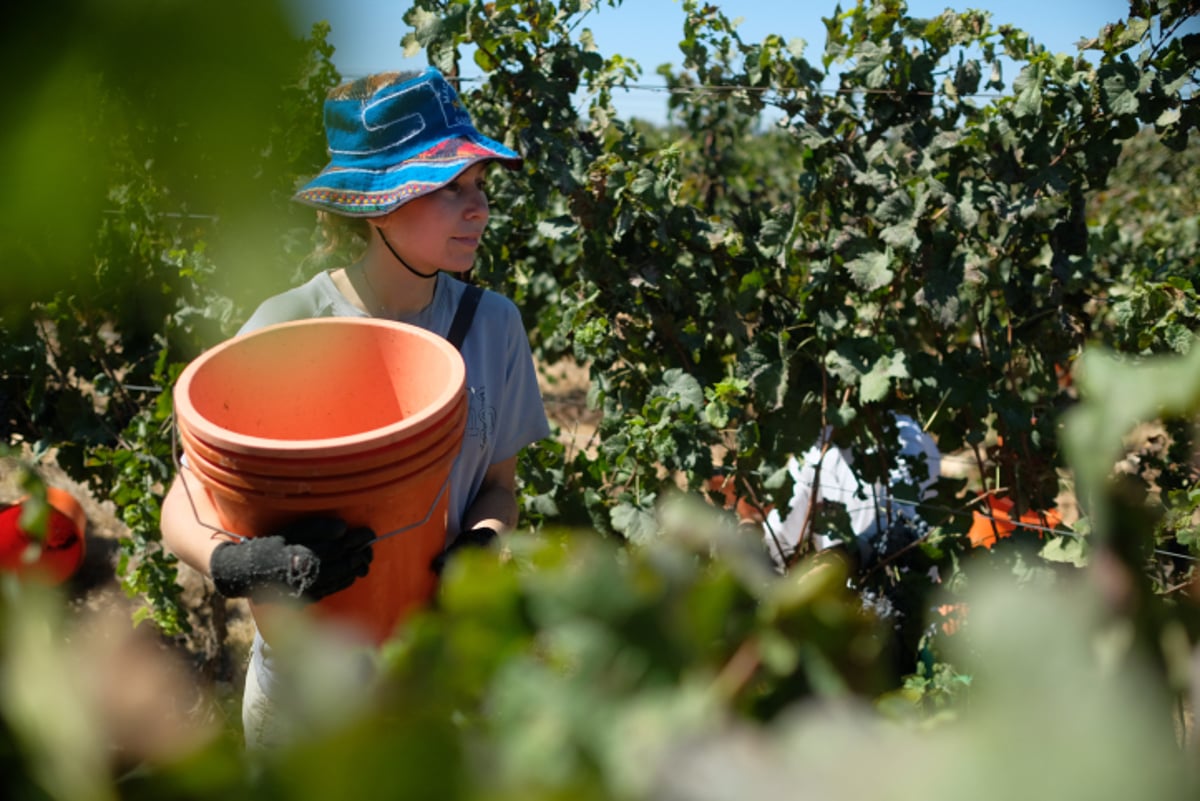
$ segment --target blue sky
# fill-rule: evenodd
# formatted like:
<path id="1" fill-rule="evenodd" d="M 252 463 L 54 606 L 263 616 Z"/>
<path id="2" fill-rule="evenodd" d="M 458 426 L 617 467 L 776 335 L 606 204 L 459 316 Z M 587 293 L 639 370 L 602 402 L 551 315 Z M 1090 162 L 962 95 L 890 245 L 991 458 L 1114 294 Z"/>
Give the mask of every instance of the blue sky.
<path id="1" fill-rule="evenodd" d="M 312 23 L 323 18 L 331 23 L 330 42 L 336 47 L 333 61 L 343 76 L 350 77 L 378 71 L 421 68 L 425 58 L 404 59 L 400 41 L 408 29 L 402 16 L 412 3 L 401 0 L 284 0 L 292 10 L 298 32 L 307 32 Z M 1008 23 L 1021 29 L 1052 51 L 1076 53 L 1075 42 L 1100 30 L 1106 24 L 1126 17 L 1128 0 L 991 0 L 956 3 L 952 0 L 908 0 L 909 14 L 920 17 L 935 16 L 948 7 L 963 10 L 973 7 L 991 11 L 993 25 Z M 599 2 L 584 24 L 591 29 L 602 54 L 618 53 L 642 64 L 644 85 L 656 85 L 659 81 L 654 72 L 659 63 L 681 63 L 677 43 L 681 36 L 683 16 L 681 0 L 627 0 L 616 9 Z M 820 18 L 832 14 L 838 0 L 712 0 L 730 19 L 743 18 L 738 29 L 744 41 L 759 41 L 772 32 L 788 40 L 798 37 L 807 41 L 806 56 L 816 65 L 824 46 L 824 27 Z M 665 111 L 665 95 L 652 91 L 636 91 L 615 98 L 620 113 L 661 122 Z M 470 75 L 472 65 L 464 65 L 464 74 Z M 843 0 L 843 7 L 852 5 L 854 0 Z M 1009 86 L 1014 75 L 1004 75 Z"/>

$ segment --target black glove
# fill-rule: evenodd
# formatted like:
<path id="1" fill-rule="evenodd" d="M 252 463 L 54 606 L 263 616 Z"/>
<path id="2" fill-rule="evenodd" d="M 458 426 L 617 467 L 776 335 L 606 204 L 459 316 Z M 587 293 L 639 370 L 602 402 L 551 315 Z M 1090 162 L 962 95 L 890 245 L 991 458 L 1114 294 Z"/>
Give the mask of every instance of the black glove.
<path id="1" fill-rule="evenodd" d="M 215 548 L 210 559 L 210 574 L 218 592 L 227 597 L 249 597 L 258 602 L 292 598 L 314 601 L 349 587 L 356 579 L 367 574 L 374 553 L 370 545 L 375 539 L 373 530 L 363 527 L 349 529 L 343 520 L 326 517 L 303 518 L 269 536 L 261 536 L 238 542 L 225 542 Z"/>
<path id="2" fill-rule="evenodd" d="M 487 547 L 497 536 L 497 532 L 492 528 L 484 526 L 480 526 L 461 532 L 456 539 L 433 559 L 430 564 L 430 568 L 435 574 L 440 576 L 450 556 L 455 552 L 465 547 Z"/>

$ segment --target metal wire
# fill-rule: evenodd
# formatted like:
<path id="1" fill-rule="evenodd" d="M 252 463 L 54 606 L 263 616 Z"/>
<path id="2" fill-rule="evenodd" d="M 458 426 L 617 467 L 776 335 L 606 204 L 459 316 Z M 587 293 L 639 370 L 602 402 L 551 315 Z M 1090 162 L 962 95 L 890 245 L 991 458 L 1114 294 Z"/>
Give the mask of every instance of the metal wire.
<path id="1" fill-rule="evenodd" d="M 426 513 L 421 519 L 379 535 L 364 543 L 364 547 L 380 542 L 426 524 L 433 516 L 449 485 L 450 475 L 448 471 Z M 197 524 L 214 532 L 232 537 L 241 542 L 250 538 L 202 521 L 187 480 L 180 480 Z M 172 457 L 177 467 L 181 472 L 185 470 L 194 475 L 196 474 L 184 461 L 178 451 L 177 425 L 171 425 Z"/>
<path id="2" fill-rule="evenodd" d="M 205 522 L 201 519 L 187 479 L 181 477 L 181 483 L 197 524 L 216 533 L 230 536 L 240 542 L 247 541 L 247 537 Z M 195 475 L 191 468 L 183 460 L 178 451 L 178 434 L 177 425 L 172 422 L 171 429 L 172 459 L 180 473 L 185 470 Z"/>

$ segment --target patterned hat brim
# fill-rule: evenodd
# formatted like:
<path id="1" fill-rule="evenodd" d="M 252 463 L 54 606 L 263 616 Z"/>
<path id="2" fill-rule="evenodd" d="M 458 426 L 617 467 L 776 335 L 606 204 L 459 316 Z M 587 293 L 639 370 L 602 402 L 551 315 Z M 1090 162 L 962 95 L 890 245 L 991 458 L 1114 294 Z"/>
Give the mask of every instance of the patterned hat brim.
<path id="1" fill-rule="evenodd" d="M 293 199 L 306 205 L 350 217 L 372 217 L 385 215 L 414 199 L 443 187 L 472 165 L 484 161 L 498 161 L 510 169 L 518 169 L 522 163 L 520 155 L 496 141 L 477 133 L 473 135 L 456 135 L 443 140 L 423 152 L 385 168 L 373 168 L 338 166 L 332 163 L 295 193 Z"/>

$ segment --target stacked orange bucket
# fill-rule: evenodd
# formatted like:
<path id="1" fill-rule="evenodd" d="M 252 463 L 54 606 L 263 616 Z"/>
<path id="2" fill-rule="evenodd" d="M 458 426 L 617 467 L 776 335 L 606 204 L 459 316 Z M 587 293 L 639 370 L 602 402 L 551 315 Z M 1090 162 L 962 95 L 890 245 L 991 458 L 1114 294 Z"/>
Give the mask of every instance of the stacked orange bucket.
<path id="1" fill-rule="evenodd" d="M 177 427 L 187 464 L 210 495 L 219 520 L 202 522 L 245 537 L 265 535 L 301 516 L 321 514 L 342 517 L 351 527 L 368 526 L 378 535 L 370 573 L 346 590 L 319 601 L 316 610 L 352 624 L 376 642 L 385 640 L 406 612 L 431 598 L 437 583 L 428 565 L 445 544 L 450 471 L 460 447 L 467 416 L 464 363 L 458 351 L 441 337 L 414 326 L 376 319 L 328 318 L 279 324 L 233 338 L 207 352 L 184 368 L 173 392 Z"/>

